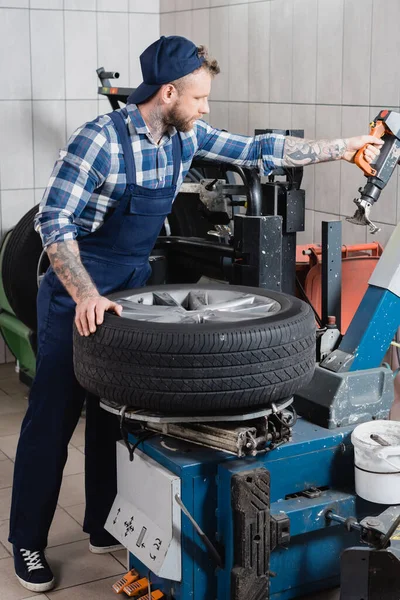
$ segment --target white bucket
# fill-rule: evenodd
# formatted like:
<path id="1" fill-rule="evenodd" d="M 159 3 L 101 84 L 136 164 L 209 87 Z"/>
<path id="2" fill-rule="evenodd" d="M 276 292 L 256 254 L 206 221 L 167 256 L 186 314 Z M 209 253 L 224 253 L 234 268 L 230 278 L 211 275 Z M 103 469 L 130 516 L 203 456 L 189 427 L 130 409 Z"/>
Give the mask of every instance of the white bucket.
<path id="1" fill-rule="evenodd" d="M 364 499 L 375 503 L 388 504 L 400 504 L 400 422 L 383 420 L 377 420 L 358 425 L 352 433 L 351 438 L 355 452 L 355 489 L 357 494 Z M 374 433 L 391 445 L 383 446 L 370 438 Z"/>

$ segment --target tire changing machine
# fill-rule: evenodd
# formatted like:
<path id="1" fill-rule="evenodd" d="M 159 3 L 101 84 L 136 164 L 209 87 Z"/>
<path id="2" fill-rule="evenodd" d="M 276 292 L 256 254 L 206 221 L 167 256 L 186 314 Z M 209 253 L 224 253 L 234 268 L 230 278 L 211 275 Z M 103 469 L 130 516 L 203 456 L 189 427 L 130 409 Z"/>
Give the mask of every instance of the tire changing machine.
<path id="1" fill-rule="evenodd" d="M 319 331 L 320 360 L 311 384 L 294 398 L 256 413 L 193 419 L 167 417 L 116 407 L 104 399 L 102 407 L 119 415 L 126 440 L 118 442 L 118 493 L 105 527 L 129 550 L 129 567 L 148 577 L 152 590 L 160 589 L 167 598 L 179 600 L 287 600 L 339 585 L 342 570 L 341 600 L 397 600 L 400 596 L 400 554 L 399 541 L 400 507 L 387 507 L 363 501 L 354 492 L 354 458 L 350 435 L 357 423 L 388 417 L 394 395 L 392 370 L 380 364 L 399 324 L 400 273 L 396 251 L 400 243 L 400 224 L 396 229 L 373 274 L 367 292 L 348 331 L 335 351 L 340 335 L 333 325 Z M 248 215 L 235 215 L 235 248 L 221 245 L 215 249 L 233 259 L 233 282 L 292 292 L 295 274 L 295 232 L 301 230 L 305 194 L 292 182 L 270 181 L 264 190 L 264 205 L 272 207 L 269 217 L 248 209 Z M 340 289 L 341 243 L 340 222 L 323 223 L 323 323 L 332 315 L 340 323 Z M 169 239 L 164 243 L 185 248 L 185 240 Z"/>

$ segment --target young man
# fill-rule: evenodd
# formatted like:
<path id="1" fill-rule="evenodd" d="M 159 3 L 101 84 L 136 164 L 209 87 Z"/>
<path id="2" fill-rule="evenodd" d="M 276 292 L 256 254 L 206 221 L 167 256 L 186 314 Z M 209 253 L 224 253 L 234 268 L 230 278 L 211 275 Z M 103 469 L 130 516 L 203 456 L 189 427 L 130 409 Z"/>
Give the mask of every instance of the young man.
<path id="1" fill-rule="evenodd" d="M 111 292 L 145 285 L 150 273 L 148 258 L 194 155 L 247 166 L 258 166 L 264 175 L 277 166 L 294 166 L 341 159 L 351 161 L 356 151 L 368 143 L 363 155 L 370 162 L 377 156 L 382 141 L 366 136 L 344 139 L 312 141 L 269 134 L 252 137 L 235 135 L 212 128 L 200 119 L 209 112 L 208 100 L 212 79 L 220 71 L 217 62 L 208 58 L 206 51 L 181 36 L 161 37 L 140 55 L 144 82 L 131 94 L 126 108 L 99 117 L 76 131 L 56 163 L 35 222 L 52 264 L 41 283 L 38 298 L 38 347 L 36 376 L 31 390 L 29 407 L 23 423 L 16 457 L 9 540 L 14 546 L 15 570 L 20 583 L 29 590 L 43 592 L 54 587 L 53 575 L 44 555 L 48 533 L 57 503 L 69 442 L 80 415 L 85 396 L 74 375 L 72 357 L 72 328 L 74 320 L 80 335 L 88 336 L 101 324 L 106 309 L 121 315 L 121 307 L 107 298 Z M 117 420 L 99 407 L 97 398 L 89 397 L 87 401 L 86 432 L 86 509 L 84 529 L 90 536 L 90 550 L 98 553 L 112 550 L 118 543 L 102 528 L 116 494 L 115 443 L 119 436 Z"/>

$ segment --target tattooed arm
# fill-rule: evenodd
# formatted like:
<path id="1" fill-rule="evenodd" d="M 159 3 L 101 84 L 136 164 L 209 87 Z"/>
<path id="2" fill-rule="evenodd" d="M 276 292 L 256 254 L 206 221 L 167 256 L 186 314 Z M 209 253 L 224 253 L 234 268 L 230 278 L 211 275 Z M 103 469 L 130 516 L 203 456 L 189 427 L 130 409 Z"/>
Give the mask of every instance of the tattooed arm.
<path id="1" fill-rule="evenodd" d="M 368 135 L 345 139 L 325 140 L 307 140 L 300 138 L 290 137 L 286 137 L 282 161 L 282 166 L 289 167 L 295 167 L 322 162 L 333 161 L 342 159 L 353 162 L 356 151 L 365 146 L 364 156 L 367 161 L 371 162 L 376 158 L 379 153 L 379 149 L 383 143 L 382 140 Z"/>
<path id="2" fill-rule="evenodd" d="M 120 316 L 122 312 L 121 306 L 100 295 L 96 287 L 82 263 L 80 256 L 78 243 L 74 240 L 70 240 L 51 244 L 47 249 L 49 259 L 54 271 L 70 295 L 76 303 L 76 308 L 75 323 L 80 334 L 86 336 L 96 331 L 96 325 L 100 325 L 103 321 L 104 317 L 104 312 L 111 309 Z"/>

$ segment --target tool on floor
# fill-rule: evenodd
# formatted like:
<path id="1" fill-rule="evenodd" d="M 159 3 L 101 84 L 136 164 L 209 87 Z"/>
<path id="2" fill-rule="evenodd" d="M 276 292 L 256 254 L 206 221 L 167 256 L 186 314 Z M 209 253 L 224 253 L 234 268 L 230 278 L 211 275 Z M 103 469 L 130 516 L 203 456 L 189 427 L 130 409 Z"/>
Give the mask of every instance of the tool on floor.
<path id="1" fill-rule="evenodd" d="M 354 161 L 363 171 L 368 180 L 364 188 L 359 189 L 361 197 L 354 199 L 357 209 L 354 215 L 346 218 L 347 221 L 354 224 L 368 226 L 370 233 L 374 234 L 381 230 L 370 219 L 369 217 L 372 206 L 377 202 L 382 191 L 388 182 L 400 158 L 400 114 L 393 111 L 386 110 L 382 110 L 377 116 L 371 124 L 371 128 L 370 135 L 378 138 L 382 138 L 384 142 L 379 155 L 373 163 L 368 163 L 364 158 L 363 154 L 365 147 L 362 148 L 356 153 Z"/>
<path id="2" fill-rule="evenodd" d="M 151 592 L 151 595 L 147 594 L 143 596 L 141 596 L 139 600 L 159 600 L 164 597 L 164 594 L 159 590 L 153 590 L 155 591 Z"/>

